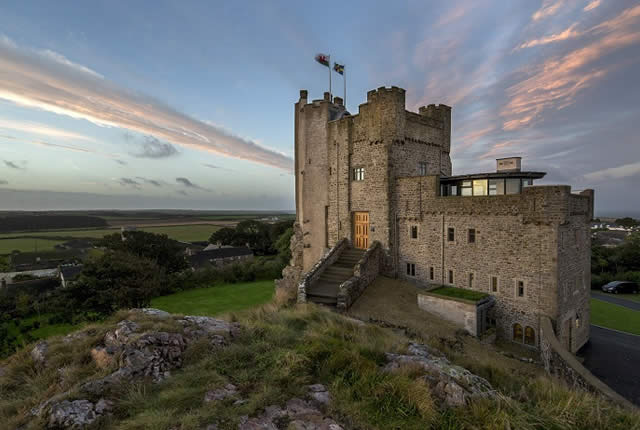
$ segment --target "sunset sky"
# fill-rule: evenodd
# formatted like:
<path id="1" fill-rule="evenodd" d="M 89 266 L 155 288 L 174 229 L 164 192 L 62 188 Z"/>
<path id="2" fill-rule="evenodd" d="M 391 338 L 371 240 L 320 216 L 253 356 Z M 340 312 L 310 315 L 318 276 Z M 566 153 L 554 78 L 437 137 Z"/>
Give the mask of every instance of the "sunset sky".
<path id="1" fill-rule="evenodd" d="M 166 208 L 203 209 L 293 209 L 293 106 L 301 89 L 308 89 L 311 99 L 321 98 L 328 85 L 328 70 L 314 61 L 314 55 L 321 52 L 346 65 L 348 80 L 348 110 L 356 114 L 368 90 L 385 85 L 405 88 L 409 111 L 434 102 L 453 106 L 452 158 L 454 174 L 495 170 L 495 157 L 523 156 L 523 169 L 549 172 L 543 183 L 570 184 L 576 189 L 595 188 L 597 213 L 640 213 L 640 3 L 621 0 L 492 0 L 381 2 L 187 2 L 66 1 L 1 2 L 0 7 L 0 209 Z M 342 96 L 342 77 L 333 74 L 334 94 Z"/>

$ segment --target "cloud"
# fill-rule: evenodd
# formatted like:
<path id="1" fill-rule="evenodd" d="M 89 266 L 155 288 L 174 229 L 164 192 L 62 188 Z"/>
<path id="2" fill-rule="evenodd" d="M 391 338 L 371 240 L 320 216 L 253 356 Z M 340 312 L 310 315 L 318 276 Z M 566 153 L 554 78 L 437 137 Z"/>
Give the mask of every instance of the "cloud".
<path id="1" fill-rule="evenodd" d="M 592 0 L 588 5 L 584 7 L 583 11 L 588 11 L 592 10 L 596 8 L 601 5 L 601 0 Z"/>
<path id="2" fill-rule="evenodd" d="M 127 165 L 128 163 L 126 161 L 119 159 L 115 159 L 114 161 L 119 164 L 123 166 Z"/>
<path id="3" fill-rule="evenodd" d="M 213 169 L 218 169 L 222 168 L 222 167 L 211 164 L 204 163 L 203 166 Z"/>
<path id="4" fill-rule="evenodd" d="M 176 177 L 176 182 L 188 188 L 211 191 L 207 189 L 195 184 L 188 179 L 184 177 L 178 177 L 177 179 Z"/>
<path id="5" fill-rule="evenodd" d="M 18 170 L 23 170 L 26 168 L 24 167 L 23 167 L 14 162 L 7 160 L 3 160 L 5 165 L 9 168 L 15 169 Z M 25 162 L 21 163 L 24 164 L 25 164 Z"/>
<path id="6" fill-rule="evenodd" d="M 194 119 L 153 98 L 118 87 L 87 67 L 76 64 L 57 53 L 21 48 L 6 37 L 0 39 L 0 98 L 20 105 L 87 120 L 101 126 L 120 127 L 175 144 L 258 163 L 290 171 L 293 167 L 292 159 L 278 152 L 257 144 L 253 141 L 238 137 L 219 128 Z"/>
<path id="7" fill-rule="evenodd" d="M 7 185 L 8 183 L 8 181 L 4 180 L 0 180 L 0 185 Z"/>
<path id="8" fill-rule="evenodd" d="M 603 169 L 589 173 L 584 175 L 585 179 L 595 181 L 600 181 L 608 179 L 618 179 L 631 176 L 640 175 L 640 162 L 631 163 L 623 165 L 616 167 Z"/>
<path id="9" fill-rule="evenodd" d="M 534 21 L 538 21 L 545 18 L 555 15 L 558 13 L 565 2 L 564 0 L 544 0 L 540 9 L 533 14 L 532 19 Z"/>
<path id="10" fill-rule="evenodd" d="M 50 147 L 55 148 L 70 150 L 72 151 L 86 153 L 96 153 L 95 151 L 83 148 L 76 147 L 67 145 L 55 144 L 42 141 L 33 141 L 29 142 L 29 143 L 37 145 Z"/>
<path id="11" fill-rule="evenodd" d="M 129 154 L 138 158 L 148 158 L 155 159 L 171 157 L 171 156 L 179 154 L 176 148 L 169 143 L 161 142 L 157 139 L 151 136 L 145 136 L 145 142 L 139 144 L 141 149 L 137 152 L 133 152 Z"/>
<path id="12" fill-rule="evenodd" d="M 182 190 L 177 190 L 176 192 L 181 195 L 188 196 L 188 193 L 186 191 Z"/>
<path id="13" fill-rule="evenodd" d="M 530 48 L 536 46 L 543 45 L 573 38 L 578 37 L 584 33 L 575 30 L 576 25 L 575 23 L 565 30 L 559 33 L 537 39 L 532 40 L 521 44 L 518 49 Z"/>
<path id="14" fill-rule="evenodd" d="M 129 186 L 138 189 L 140 188 L 140 183 L 130 178 L 123 177 L 118 180 L 118 183 L 123 186 Z"/>
<path id="15" fill-rule="evenodd" d="M 165 183 L 160 181 L 137 176 L 136 179 L 138 179 L 145 183 L 152 185 L 156 187 L 161 187 Z"/>
<path id="16" fill-rule="evenodd" d="M 94 138 L 85 135 L 61 129 L 38 123 L 25 121 L 6 120 L 0 119 L 0 128 L 45 136 L 52 138 L 56 138 L 70 140 L 81 140 L 91 142 L 97 142 Z"/>

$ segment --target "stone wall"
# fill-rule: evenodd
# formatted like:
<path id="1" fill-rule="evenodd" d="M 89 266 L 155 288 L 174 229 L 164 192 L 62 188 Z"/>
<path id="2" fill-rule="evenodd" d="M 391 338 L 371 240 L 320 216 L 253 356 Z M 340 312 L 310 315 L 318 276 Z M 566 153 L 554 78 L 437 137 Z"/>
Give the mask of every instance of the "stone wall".
<path id="1" fill-rule="evenodd" d="M 465 300 L 431 294 L 427 293 L 418 294 L 418 307 L 426 311 L 439 316 L 444 319 L 462 327 L 470 334 L 474 336 L 479 336 L 478 329 L 478 303 Z M 485 302 L 491 302 L 494 300 L 490 299 Z M 481 305 L 485 305 L 484 301 Z"/>
<path id="2" fill-rule="evenodd" d="M 601 394 L 613 401 L 615 403 L 622 406 L 635 409 L 635 406 L 617 393 L 596 377 L 577 360 L 574 355 L 565 349 L 555 335 L 551 321 L 548 317 L 541 317 L 541 357 L 546 370 L 549 374 L 554 375 L 565 381 L 572 387 Z"/>
<path id="3" fill-rule="evenodd" d="M 369 248 L 357 264 L 354 271 L 354 276 L 340 285 L 337 301 L 337 310 L 346 311 L 368 286 L 373 282 L 380 272 L 383 264 L 384 254 L 381 243 L 376 240 Z"/>

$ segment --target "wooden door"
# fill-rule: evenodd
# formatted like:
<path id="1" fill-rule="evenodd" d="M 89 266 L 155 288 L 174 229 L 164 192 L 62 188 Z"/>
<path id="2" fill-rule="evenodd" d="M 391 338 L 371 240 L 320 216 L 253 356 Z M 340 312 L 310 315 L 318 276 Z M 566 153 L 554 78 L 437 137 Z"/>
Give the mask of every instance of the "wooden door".
<path id="1" fill-rule="evenodd" d="M 363 249 L 367 249 L 369 245 L 369 212 L 354 212 L 354 244 L 355 248 Z"/>

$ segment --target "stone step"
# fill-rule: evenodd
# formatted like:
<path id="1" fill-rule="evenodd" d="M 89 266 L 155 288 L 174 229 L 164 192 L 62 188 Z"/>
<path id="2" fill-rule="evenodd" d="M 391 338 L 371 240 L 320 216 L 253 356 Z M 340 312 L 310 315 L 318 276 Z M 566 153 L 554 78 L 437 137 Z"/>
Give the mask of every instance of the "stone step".
<path id="1" fill-rule="evenodd" d="M 335 298 L 337 297 L 340 283 L 339 282 L 319 281 L 313 284 L 308 288 L 307 292 L 307 296 L 315 296 Z"/>
<path id="2" fill-rule="evenodd" d="M 311 296 L 307 296 L 308 301 L 318 304 L 320 304 L 328 306 L 336 306 L 337 304 L 337 299 L 335 298 L 323 297 L 315 296 Z"/>
<path id="3" fill-rule="evenodd" d="M 349 279 L 351 277 L 346 277 L 339 275 L 332 275 L 322 274 L 318 279 L 319 282 L 336 282 L 340 284 L 345 281 Z"/>
<path id="4" fill-rule="evenodd" d="M 339 274 L 350 275 L 354 272 L 352 268 L 348 268 L 337 266 L 335 264 L 326 268 L 323 273 Z"/>
<path id="5" fill-rule="evenodd" d="M 344 261 L 338 260 L 330 267 L 333 267 L 343 269 L 347 269 L 353 273 L 354 267 L 358 262 L 356 261 L 350 262 L 352 261 Z"/>

